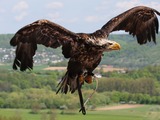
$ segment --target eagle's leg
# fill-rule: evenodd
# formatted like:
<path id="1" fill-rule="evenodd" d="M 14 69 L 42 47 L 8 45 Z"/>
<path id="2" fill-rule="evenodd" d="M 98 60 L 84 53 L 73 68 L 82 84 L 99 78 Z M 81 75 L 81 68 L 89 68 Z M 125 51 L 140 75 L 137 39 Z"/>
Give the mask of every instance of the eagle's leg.
<path id="1" fill-rule="evenodd" d="M 81 112 L 82 110 L 82 114 L 85 115 L 86 113 L 86 111 L 84 105 L 82 93 L 81 89 L 81 85 L 80 84 L 81 80 L 77 79 L 77 85 L 79 97 L 81 106 L 81 109 L 78 111 Z M 80 77 L 80 79 L 81 79 L 81 78 Z"/>
<path id="2" fill-rule="evenodd" d="M 84 75 L 82 74 L 83 75 L 79 75 L 78 79 L 79 79 L 80 84 L 83 84 L 85 79 L 84 80 Z"/>

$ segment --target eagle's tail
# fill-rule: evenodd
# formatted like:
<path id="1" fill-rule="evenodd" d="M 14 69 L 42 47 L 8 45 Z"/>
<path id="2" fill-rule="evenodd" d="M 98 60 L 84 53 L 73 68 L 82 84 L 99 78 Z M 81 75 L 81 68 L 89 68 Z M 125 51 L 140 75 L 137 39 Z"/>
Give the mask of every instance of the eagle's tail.
<path id="1" fill-rule="evenodd" d="M 83 83 L 81 80 L 81 76 L 77 75 L 79 74 L 72 76 L 70 75 L 68 71 L 67 71 L 65 75 L 59 83 L 58 86 L 59 87 L 56 93 L 58 93 L 61 89 L 61 92 L 66 94 L 69 90 L 71 93 L 74 93 L 77 88 L 78 90 L 78 92 L 81 106 L 80 112 L 81 110 L 83 115 L 84 114 L 85 116 L 86 112 L 84 105 L 83 98 L 81 90 L 81 87 Z"/>
<path id="2" fill-rule="evenodd" d="M 66 93 L 65 94 L 69 91 L 72 93 L 74 93 L 77 88 L 77 80 L 79 79 L 78 76 L 78 75 L 73 76 L 75 77 L 70 76 L 68 70 L 66 73 L 59 83 L 58 86 L 59 87 L 56 93 L 58 93 L 60 90 L 62 93 Z"/>

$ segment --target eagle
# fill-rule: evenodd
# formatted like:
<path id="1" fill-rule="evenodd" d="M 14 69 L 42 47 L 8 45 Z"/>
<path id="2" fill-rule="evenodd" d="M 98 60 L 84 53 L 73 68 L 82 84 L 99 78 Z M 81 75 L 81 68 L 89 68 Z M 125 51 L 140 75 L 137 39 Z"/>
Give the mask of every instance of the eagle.
<path id="1" fill-rule="evenodd" d="M 21 71 L 29 70 L 33 69 L 33 56 L 35 55 L 37 48 L 37 43 L 54 49 L 60 47 L 61 47 L 63 56 L 69 59 L 67 68 L 66 72 L 59 83 L 57 93 L 60 91 L 66 94 L 69 90 L 69 92 L 74 93 L 77 89 L 79 96 L 82 114 L 86 114 L 85 106 L 84 106 L 82 93 L 81 88 L 84 83 L 91 83 L 94 75 L 93 71 L 100 63 L 103 56 L 103 52 L 108 52 L 114 50 L 120 50 L 121 47 L 119 43 L 108 39 L 110 33 L 114 31 L 124 30 L 137 39 L 137 42 L 141 45 L 152 41 L 156 44 L 156 34 L 158 34 L 159 24 L 156 14 L 160 16 L 160 12 L 152 8 L 144 6 L 136 6 L 122 13 L 108 21 L 108 22 L 99 29 L 92 33 L 76 33 L 69 30 L 55 23 L 45 19 L 39 20 L 25 26 L 16 32 L 16 33 L 10 41 L 11 46 L 16 46 L 15 57 L 13 64 L 13 69 L 15 70 L 20 69 Z"/>

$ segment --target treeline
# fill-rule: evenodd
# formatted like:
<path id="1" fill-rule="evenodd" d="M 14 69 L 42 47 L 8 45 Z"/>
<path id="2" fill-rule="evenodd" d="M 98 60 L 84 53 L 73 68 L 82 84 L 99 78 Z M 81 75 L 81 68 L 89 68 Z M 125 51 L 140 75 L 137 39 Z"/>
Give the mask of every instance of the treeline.
<path id="1" fill-rule="evenodd" d="M 158 66 L 150 66 L 142 69 L 136 70 L 126 70 L 126 73 L 108 72 L 102 72 L 101 70 L 101 74 L 105 77 L 101 79 L 99 84 L 100 84 L 101 88 L 100 86 L 98 89 L 99 92 L 108 91 L 119 91 L 121 92 L 126 91 L 130 93 L 137 93 L 148 94 L 152 96 L 156 96 L 160 95 L 160 67 Z"/>
<path id="2" fill-rule="evenodd" d="M 36 88 L 32 88 L 19 91 L 15 92 L 5 93 L 7 92 L 1 92 L 0 95 L 0 108 L 16 108 L 35 109 L 44 109 L 48 108 L 63 109 L 75 109 L 79 108 L 79 98 L 77 93 L 73 94 L 67 93 L 69 94 L 57 94 L 53 91 L 49 89 L 47 87 L 42 89 Z M 87 104 L 88 107 L 94 108 L 100 106 L 102 106 L 115 103 L 125 103 L 136 104 L 134 103 L 141 104 L 160 104 L 160 96 L 151 96 L 147 94 L 138 93 L 134 94 L 126 92 L 123 92 L 114 91 L 110 92 L 100 92 L 102 93 L 96 92 Z M 93 90 L 83 90 L 84 100 L 85 100 L 92 94 Z"/>
<path id="3" fill-rule="evenodd" d="M 13 37 L 13 34 L 0 34 L 0 48 L 10 48 L 11 47 L 9 43 L 10 39 Z"/>
<path id="4" fill-rule="evenodd" d="M 109 79 L 104 79 L 99 82 L 99 86 L 101 87 L 98 88 L 98 92 L 113 91 L 118 91 L 122 92 L 126 91 L 130 93 L 137 93 L 148 94 L 152 96 L 153 95 L 157 96 L 158 95 L 160 94 L 159 89 L 156 88 L 154 80 L 153 80 L 149 78 L 142 78 L 134 80 L 130 80 L 121 78 L 107 78 Z"/>
<path id="5" fill-rule="evenodd" d="M 56 89 L 57 80 L 60 79 L 59 77 L 61 73 L 59 72 L 53 71 L 55 72 L 46 72 L 48 71 L 39 72 L 33 73 L 35 72 L 21 72 L 10 70 L 12 71 L 4 70 L 0 70 L 0 91 L 6 92 L 10 92 L 17 91 L 30 88 L 41 88 L 46 87 L 48 86 L 51 90 L 55 91 Z"/>
<path id="6" fill-rule="evenodd" d="M 79 107 L 79 99 L 77 93 L 73 94 L 64 95 L 60 93 L 56 95 L 57 86 L 58 82 L 64 74 L 64 72 L 56 71 L 33 71 L 21 72 L 10 70 L 0 69 L 0 108 L 30 108 L 34 107 L 43 108 L 59 108 L 63 106 L 72 109 Z M 89 102 L 88 105 L 96 106 L 122 102 L 123 103 L 129 103 L 152 104 L 160 104 L 160 66 L 155 66 L 151 67 L 147 67 L 139 70 L 127 70 L 126 73 L 122 72 L 111 72 L 95 71 L 101 73 L 103 78 L 98 78 L 98 87 L 97 91 Z M 91 84 L 85 84 L 82 89 L 84 95 L 84 99 L 87 99 L 90 94 L 92 93 L 96 86 L 96 81 Z"/>

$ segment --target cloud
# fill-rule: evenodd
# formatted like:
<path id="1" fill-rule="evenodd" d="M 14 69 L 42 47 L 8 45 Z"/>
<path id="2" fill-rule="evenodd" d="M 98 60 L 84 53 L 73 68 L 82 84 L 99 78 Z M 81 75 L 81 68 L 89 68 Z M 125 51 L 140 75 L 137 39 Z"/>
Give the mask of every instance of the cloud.
<path id="1" fill-rule="evenodd" d="M 101 1 L 99 5 L 94 9 L 97 11 L 105 11 L 110 9 L 110 7 L 106 7 L 112 5 L 113 5 L 113 1 L 108 0 L 110 1 L 103 0 L 105 1 Z"/>
<path id="2" fill-rule="evenodd" d="M 160 3 L 159 2 L 155 2 L 151 1 L 151 2 L 145 4 L 145 5 L 153 8 L 159 11 L 160 11 Z"/>
<path id="3" fill-rule="evenodd" d="M 78 21 L 78 24 L 80 19 L 77 17 L 72 17 L 68 19 L 63 19 L 63 18 L 58 20 L 59 22 L 64 23 L 70 24 L 77 23 Z"/>
<path id="4" fill-rule="evenodd" d="M 14 6 L 12 10 L 15 12 L 18 12 L 23 11 L 29 8 L 29 6 L 26 1 L 21 1 L 19 2 Z"/>
<path id="5" fill-rule="evenodd" d="M 90 22 L 94 22 L 98 21 L 98 17 L 96 16 L 87 16 L 85 19 L 85 21 Z"/>
<path id="6" fill-rule="evenodd" d="M 55 22 L 56 21 L 61 21 L 62 19 L 60 17 L 60 12 L 54 11 L 54 13 L 52 9 L 55 9 L 53 10 L 63 8 L 64 4 L 61 2 L 55 1 L 53 2 L 47 3 L 45 6 L 49 11 L 47 15 L 47 16 L 50 20 Z M 52 11 L 52 12 L 51 13 L 51 11 Z"/>
<path id="7" fill-rule="evenodd" d="M 0 13 L 4 13 L 5 12 L 5 8 L 4 10 L 1 6 L 0 9 Z"/>
<path id="8" fill-rule="evenodd" d="M 80 20 L 76 17 L 73 18 L 66 21 L 69 23 L 75 23 L 79 21 Z"/>
<path id="9" fill-rule="evenodd" d="M 85 19 L 86 22 L 97 22 L 102 21 L 106 19 L 106 17 L 100 16 L 102 17 L 98 16 L 87 16 Z"/>
<path id="10" fill-rule="evenodd" d="M 64 6 L 63 3 L 59 2 L 50 2 L 52 3 L 48 3 L 46 6 L 47 8 L 52 9 L 58 9 L 63 7 Z"/>
<path id="11" fill-rule="evenodd" d="M 117 2 L 116 7 L 117 7 L 123 10 L 125 9 L 129 9 L 133 7 L 141 4 L 140 0 L 129 0 L 131 1 L 126 0 L 128 1 L 123 1 Z"/>
<path id="12" fill-rule="evenodd" d="M 160 10 L 160 6 L 159 2 L 148 1 L 146 2 L 147 1 L 144 2 L 140 0 L 133 0 L 127 1 L 128 0 L 124 1 L 121 1 L 117 2 L 116 7 L 117 7 L 121 10 L 124 10 L 129 9 L 136 6 L 140 6 L 141 5 L 150 7 L 154 8 L 158 10 Z"/>
<path id="13" fill-rule="evenodd" d="M 59 20 L 60 14 L 59 12 L 54 12 L 56 13 L 49 13 L 47 14 L 48 18 L 52 20 L 53 21 L 57 20 L 58 18 Z"/>
<path id="14" fill-rule="evenodd" d="M 20 21 L 22 21 L 28 14 L 27 10 L 29 9 L 29 6 L 27 2 L 25 1 L 21 1 L 19 2 L 15 5 L 13 6 L 12 10 L 14 14 L 15 14 L 14 19 L 19 22 Z"/>
<path id="15" fill-rule="evenodd" d="M 27 12 L 22 12 L 18 15 L 17 15 L 14 17 L 16 21 L 21 21 L 22 20 L 28 15 Z"/>

